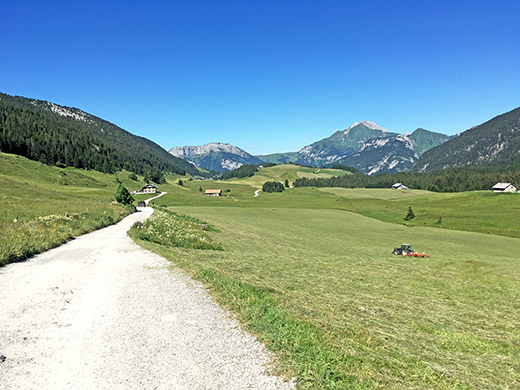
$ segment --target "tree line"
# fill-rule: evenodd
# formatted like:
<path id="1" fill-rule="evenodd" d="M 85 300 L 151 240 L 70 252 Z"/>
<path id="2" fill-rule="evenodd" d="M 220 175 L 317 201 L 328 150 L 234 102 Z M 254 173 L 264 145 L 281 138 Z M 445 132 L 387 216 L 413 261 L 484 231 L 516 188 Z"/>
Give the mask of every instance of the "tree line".
<path id="1" fill-rule="evenodd" d="M 218 178 L 224 180 L 232 178 L 241 178 L 250 177 L 254 175 L 258 170 L 258 166 L 256 165 L 251 164 L 247 164 L 231 171 L 226 171 L 221 173 Z"/>
<path id="2" fill-rule="evenodd" d="M 331 178 L 299 178 L 294 183 L 294 187 L 333 187 L 356 188 L 389 188 L 395 183 L 401 182 L 412 189 L 419 189 L 437 192 L 459 192 L 477 190 L 489 190 L 498 182 L 509 182 L 520 189 L 520 167 L 514 166 L 490 167 L 475 167 L 453 168 L 437 171 L 421 173 L 413 172 L 402 172 L 393 174 L 385 173 L 369 176 L 357 172 L 351 175 L 336 176 Z"/>

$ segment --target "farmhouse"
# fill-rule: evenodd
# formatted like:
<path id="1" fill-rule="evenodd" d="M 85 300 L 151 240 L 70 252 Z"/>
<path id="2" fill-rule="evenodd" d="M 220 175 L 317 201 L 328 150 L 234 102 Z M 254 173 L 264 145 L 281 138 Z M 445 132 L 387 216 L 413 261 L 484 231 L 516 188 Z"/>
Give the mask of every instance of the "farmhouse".
<path id="1" fill-rule="evenodd" d="M 205 189 L 204 195 L 211 196 L 222 196 L 222 190 L 218 189 L 207 189 L 206 191 Z"/>
<path id="2" fill-rule="evenodd" d="M 157 193 L 158 191 L 158 187 L 152 184 L 147 184 L 140 189 L 140 190 L 132 192 L 135 194 L 142 194 L 153 193 Z"/>
<path id="3" fill-rule="evenodd" d="M 410 189 L 402 183 L 396 183 L 392 185 L 392 189 L 397 189 L 395 190 L 400 189 L 405 190 Z"/>
<path id="4" fill-rule="evenodd" d="M 516 192 L 517 190 L 517 188 L 510 183 L 500 183 L 500 182 L 494 185 L 492 189 L 495 192 Z"/>

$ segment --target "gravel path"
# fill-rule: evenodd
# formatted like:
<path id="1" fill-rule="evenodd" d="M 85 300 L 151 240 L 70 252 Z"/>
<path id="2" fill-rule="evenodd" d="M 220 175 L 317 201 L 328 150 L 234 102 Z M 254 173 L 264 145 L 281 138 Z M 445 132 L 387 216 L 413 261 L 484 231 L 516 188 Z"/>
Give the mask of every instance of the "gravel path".
<path id="1" fill-rule="evenodd" d="M 145 208 L 117 224 L 83 236 L 22 263 L 11 264 L 0 269 L 0 388 L 7 389 L 285 389 L 293 386 L 265 373 L 268 357 L 262 345 L 244 331 L 212 300 L 201 286 L 179 271 L 171 271 L 166 260 L 139 247 L 125 235 L 135 221 L 147 219 L 153 210 Z"/>

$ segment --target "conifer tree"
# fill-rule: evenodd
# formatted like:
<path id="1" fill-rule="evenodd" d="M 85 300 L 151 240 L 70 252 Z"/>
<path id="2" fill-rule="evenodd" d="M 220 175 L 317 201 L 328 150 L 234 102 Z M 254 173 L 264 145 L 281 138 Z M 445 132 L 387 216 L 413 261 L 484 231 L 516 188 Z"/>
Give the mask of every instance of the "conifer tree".
<path id="1" fill-rule="evenodd" d="M 405 218 L 406 221 L 409 221 L 413 219 L 414 217 L 415 219 L 415 215 L 411 207 L 409 206 L 407 214 Z"/>
<path id="2" fill-rule="evenodd" d="M 118 203 L 125 205 L 129 205 L 133 203 L 134 199 L 127 189 L 121 184 L 120 184 L 117 189 L 115 194 L 115 198 Z"/>

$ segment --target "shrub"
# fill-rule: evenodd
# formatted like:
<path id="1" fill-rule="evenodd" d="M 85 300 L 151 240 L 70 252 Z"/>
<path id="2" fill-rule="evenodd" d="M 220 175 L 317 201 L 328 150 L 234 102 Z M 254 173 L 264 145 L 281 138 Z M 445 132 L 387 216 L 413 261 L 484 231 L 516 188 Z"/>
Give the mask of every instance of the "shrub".
<path id="1" fill-rule="evenodd" d="M 134 199 L 127 189 L 121 184 L 120 184 L 117 189 L 116 193 L 115 194 L 115 198 L 117 202 L 123 205 L 129 205 L 133 203 Z"/>
<path id="2" fill-rule="evenodd" d="M 184 183 L 183 182 L 180 178 L 178 181 L 178 185 L 181 186 L 183 186 Z"/>

